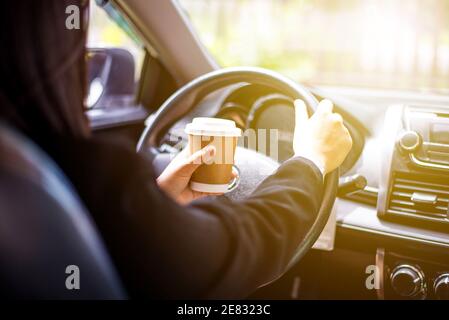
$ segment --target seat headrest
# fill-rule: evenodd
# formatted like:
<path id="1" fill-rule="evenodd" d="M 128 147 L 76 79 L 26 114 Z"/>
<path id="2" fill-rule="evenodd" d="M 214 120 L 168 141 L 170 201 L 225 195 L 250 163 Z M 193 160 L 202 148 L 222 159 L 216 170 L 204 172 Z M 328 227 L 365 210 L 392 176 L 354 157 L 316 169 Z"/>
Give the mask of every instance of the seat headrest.
<path id="1" fill-rule="evenodd" d="M 119 278 L 102 241 L 90 217 L 67 179 L 59 168 L 47 155 L 28 139 L 0 122 L 0 295 L 8 297 L 32 299 L 120 299 L 125 297 Z"/>

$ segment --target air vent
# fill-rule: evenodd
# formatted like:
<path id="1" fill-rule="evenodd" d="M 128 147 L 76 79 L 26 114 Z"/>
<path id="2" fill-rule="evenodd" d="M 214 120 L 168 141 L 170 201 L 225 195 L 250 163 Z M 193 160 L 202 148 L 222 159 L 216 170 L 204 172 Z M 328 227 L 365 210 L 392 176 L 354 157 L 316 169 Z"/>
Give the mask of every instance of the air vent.
<path id="1" fill-rule="evenodd" d="M 449 222 L 448 216 L 449 198 L 449 182 L 447 177 L 432 175 L 427 175 L 404 173 L 397 172 L 394 176 L 392 188 L 390 194 L 387 213 L 397 215 L 408 216 L 416 218 L 428 220 Z"/>
<path id="2" fill-rule="evenodd" d="M 422 140 L 422 146 L 415 151 L 415 155 L 418 159 L 429 163 L 430 165 L 437 164 L 449 165 L 449 113 L 444 110 L 436 110 L 432 111 L 429 109 L 411 108 L 407 114 L 408 118 L 408 129 L 419 134 Z"/>
<path id="3" fill-rule="evenodd" d="M 425 152 L 427 156 L 427 160 L 433 163 L 445 164 L 449 164 L 449 144 L 433 143 L 432 142 L 428 143 L 425 142 L 424 145 Z"/>

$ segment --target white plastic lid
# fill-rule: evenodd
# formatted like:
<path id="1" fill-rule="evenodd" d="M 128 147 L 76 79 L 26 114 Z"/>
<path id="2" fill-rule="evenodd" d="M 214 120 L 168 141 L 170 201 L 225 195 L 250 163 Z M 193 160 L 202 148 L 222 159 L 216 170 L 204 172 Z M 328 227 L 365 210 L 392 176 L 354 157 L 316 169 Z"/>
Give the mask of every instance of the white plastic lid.
<path id="1" fill-rule="evenodd" d="M 215 136 L 237 137 L 241 136 L 241 129 L 237 128 L 235 122 L 231 120 L 222 119 L 214 118 L 201 117 L 197 117 L 192 120 L 192 122 L 186 125 L 185 132 L 192 135 Z"/>

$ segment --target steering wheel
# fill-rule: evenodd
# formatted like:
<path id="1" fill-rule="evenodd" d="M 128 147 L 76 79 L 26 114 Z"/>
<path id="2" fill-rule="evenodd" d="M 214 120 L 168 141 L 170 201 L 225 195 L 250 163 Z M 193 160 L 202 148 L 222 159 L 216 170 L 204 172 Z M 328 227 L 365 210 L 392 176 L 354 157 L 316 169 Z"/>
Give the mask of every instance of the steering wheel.
<path id="1" fill-rule="evenodd" d="M 317 100 L 305 87 L 278 73 L 266 69 L 250 67 L 235 67 L 222 69 L 208 73 L 197 78 L 182 87 L 168 98 L 153 117 L 146 122 L 146 127 L 139 140 L 136 151 L 144 153 L 149 152 L 153 155 L 155 162 L 160 164 L 160 159 L 164 159 L 164 155 L 159 150 L 160 142 L 169 129 L 179 120 L 185 116 L 207 95 L 215 91 L 236 83 L 248 83 L 266 86 L 293 99 L 301 99 L 306 103 L 309 113 L 314 112 L 318 104 Z M 325 175 L 323 198 L 321 206 L 314 222 L 297 248 L 285 271 L 297 263 L 312 246 L 318 238 L 325 226 L 330 215 L 336 196 L 338 184 L 339 173 L 337 169 Z M 236 153 L 236 164 L 239 168 L 242 175 L 246 174 L 245 179 L 241 179 L 240 184 L 235 192 L 231 193 L 230 197 L 241 198 L 247 196 L 265 177 L 258 177 L 250 167 L 263 168 L 262 171 L 271 173 L 279 166 L 277 162 L 258 152 L 238 147 Z M 241 167 L 244 162 L 251 163 L 251 166 Z M 238 192 L 239 188 L 245 192 Z"/>

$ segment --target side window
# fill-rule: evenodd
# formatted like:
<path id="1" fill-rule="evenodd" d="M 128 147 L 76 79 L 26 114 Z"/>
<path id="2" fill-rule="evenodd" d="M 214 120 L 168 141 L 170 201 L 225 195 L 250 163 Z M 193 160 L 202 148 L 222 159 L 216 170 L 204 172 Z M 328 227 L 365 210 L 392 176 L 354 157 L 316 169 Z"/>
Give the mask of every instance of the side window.
<path id="1" fill-rule="evenodd" d="M 86 104 L 89 109 L 116 109 L 134 105 L 142 66 L 145 54 L 144 48 L 130 26 L 117 10 L 106 0 L 91 1 L 89 26 L 87 43 L 88 51 L 87 59 L 88 65 L 88 93 Z"/>

